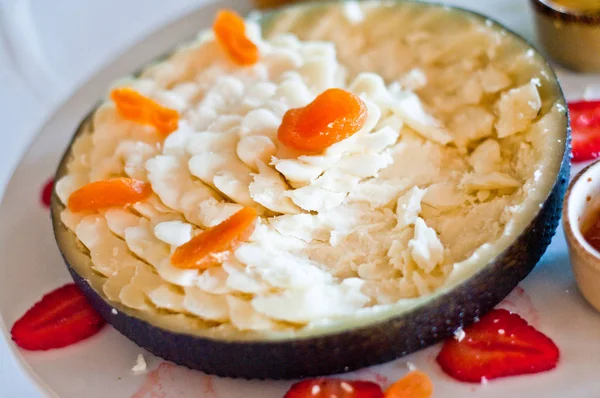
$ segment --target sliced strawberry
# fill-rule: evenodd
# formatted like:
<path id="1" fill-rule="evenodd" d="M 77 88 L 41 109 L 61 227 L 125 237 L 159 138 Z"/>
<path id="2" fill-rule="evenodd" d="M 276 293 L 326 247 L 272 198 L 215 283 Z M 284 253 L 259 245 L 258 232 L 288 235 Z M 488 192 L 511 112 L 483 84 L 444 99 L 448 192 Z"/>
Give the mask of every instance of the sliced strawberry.
<path id="1" fill-rule="evenodd" d="M 75 284 L 68 284 L 47 294 L 21 317 L 13 326 L 11 332 L 12 338 L 19 347 L 29 350 L 45 350 L 63 347 L 73 344 L 93 335 L 101 329 L 105 322 L 101 316 L 92 308 L 83 294 Z"/>
<path id="2" fill-rule="evenodd" d="M 492 311 L 475 324 L 464 329 L 465 337 L 459 340 L 454 338 L 447 340 L 438 356 L 437 361 L 445 372 L 457 380 L 468 382 L 480 382 L 484 379 L 491 379 L 509 376 L 536 373 L 553 369 L 557 364 L 559 357 L 559 350 L 552 340 L 531 326 L 522 318 L 503 309 Z"/>
<path id="3" fill-rule="evenodd" d="M 51 204 L 51 199 L 53 190 L 54 180 L 55 179 L 51 179 L 47 181 L 43 187 L 40 198 L 43 206 L 49 208 Z"/>
<path id="4" fill-rule="evenodd" d="M 569 109 L 572 132 L 572 152 L 574 161 L 584 161 L 600 157 L 600 101 L 582 101 L 569 103 Z"/>
<path id="5" fill-rule="evenodd" d="M 365 381 L 354 381 L 329 378 L 319 378 L 317 379 L 308 379 L 294 384 L 284 396 L 284 398 L 331 398 L 335 397 L 340 398 L 383 398 L 384 396 L 380 386 L 374 383 Z"/>

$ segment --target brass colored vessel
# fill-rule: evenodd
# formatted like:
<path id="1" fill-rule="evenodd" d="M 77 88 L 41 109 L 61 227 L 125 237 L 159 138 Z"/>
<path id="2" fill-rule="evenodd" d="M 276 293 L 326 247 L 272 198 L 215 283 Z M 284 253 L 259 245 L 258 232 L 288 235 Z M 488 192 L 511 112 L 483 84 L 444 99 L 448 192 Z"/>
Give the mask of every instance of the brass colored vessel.
<path id="1" fill-rule="evenodd" d="M 272 8 L 273 8 L 298 2 L 298 0 L 255 0 L 256 6 L 261 9 Z"/>
<path id="2" fill-rule="evenodd" d="M 577 72 L 593 72 L 600 73 L 600 0 L 531 0 L 535 13 L 538 38 L 543 48 L 552 59 L 564 66 Z"/>

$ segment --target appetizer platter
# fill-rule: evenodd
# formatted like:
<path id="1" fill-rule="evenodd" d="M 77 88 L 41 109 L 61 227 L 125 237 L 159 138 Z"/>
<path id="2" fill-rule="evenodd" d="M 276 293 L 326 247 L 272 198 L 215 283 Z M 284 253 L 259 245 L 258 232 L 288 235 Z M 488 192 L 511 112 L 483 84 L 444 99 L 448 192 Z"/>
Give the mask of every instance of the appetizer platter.
<path id="1" fill-rule="evenodd" d="M 43 392 L 63 396 L 104 396 L 108 387 L 115 396 L 298 397 L 441 397 L 527 395 L 563 396 L 566 391 L 592 397 L 600 391 L 593 381 L 593 352 L 600 349 L 597 333 L 600 317 L 578 292 L 559 222 L 570 175 L 571 153 L 570 108 L 577 169 L 596 156 L 597 103 L 590 100 L 593 79 L 560 70 L 559 78 L 536 48 L 492 19 L 463 9 L 413 1 L 318 2 L 249 14 L 218 1 L 181 20 L 162 57 L 150 44 L 166 33 L 158 32 L 137 47 L 148 62 L 126 55 L 80 90 L 44 128 L 14 175 L 0 210 L 4 221 L 1 252 L 24 266 L 3 268 L 0 310 L 21 362 Z M 587 211 L 584 187 L 566 195 L 584 199 L 569 212 L 568 231 L 587 249 L 578 224 Z M 576 269 L 578 280 L 591 280 Z M 52 148 L 52 158 L 38 156 Z M 36 248 L 23 249 L 33 238 Z"/>

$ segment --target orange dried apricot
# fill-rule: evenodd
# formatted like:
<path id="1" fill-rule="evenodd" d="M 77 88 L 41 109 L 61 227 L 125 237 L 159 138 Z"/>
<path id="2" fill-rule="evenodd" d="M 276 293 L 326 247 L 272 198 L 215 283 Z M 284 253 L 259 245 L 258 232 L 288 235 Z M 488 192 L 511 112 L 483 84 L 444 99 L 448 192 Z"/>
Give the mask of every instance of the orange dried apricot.
<path id="1" fill-rule="evenodd" d="M 119 114 L 125 119 L 139 123 L 154 126 L 161 134 L 166 135 L 170 134 L 178 128 L 179 112 L 170 108 L 164 107 L 153 100 L 145 96 L 130 88 L 125 87 L 114 89 L 111 93 L 111 98 L 115 103 Z"/>
<path id="2" fill-rule="evenodd" d="M 433 393 L 433 385 L 429 377 L 424 373 L 420 371 L 412 371 L 403 378 L 394 383 L 385 393 L 385 398 L 430 398 Z"/>
<path id="3" fill-rule="evenodd" d="M 122 207 L 127 205 L 136 203 L 149 197 L 152 193 L 152 189 L 150 184 L 139 180 L 128 178 L 113 178 L 115 179 L 103 180 L 90 183 L 80 188 L 71 194 L 68 200 L 68 207 L 70 211 L 74 212 L 95 211 L 111 207 Z"/>
<path id="4" fill-rule="evenodd" d="M 248 239 L 254 230 L 256 220 L 258 216 L 256 210 L 247 207 L 240 210 L 230 217 L 221 223 L 204 231 L 185 244 L 176 249 L 171 258 L 171 263 L 176 267 L 184 269 L 204 269 L 222 264 L 226 260 L 227 256 L 241 244 Z"/>
<path id="5" fill-rule="evenodd" d="M 246 35 L 246 27 L 243 18 L 233 11 L 229 10 L 222 10 L 217 15 L 213 26 L 213 30 L 217 40 L 222 47 L 234 63 L 243 66 L 250 66 L 256 64 L 259 59 L 259 51 L 257 46 Z"/>
<path id="6" fill-rule="evenodd" d="M 321 152 L 330 146 L 351 136 L 360 130 L 366 121 L 367 115 L 367 108 L 364 102 L 357 96 L 342 89 L 333 88 L 327 90 L 318 96 L 314 101 L 303 108 L 298 108 L 287 111 L 278 130 L 278 140 L 286 146 L 304 153 L 317 153 Z"/>

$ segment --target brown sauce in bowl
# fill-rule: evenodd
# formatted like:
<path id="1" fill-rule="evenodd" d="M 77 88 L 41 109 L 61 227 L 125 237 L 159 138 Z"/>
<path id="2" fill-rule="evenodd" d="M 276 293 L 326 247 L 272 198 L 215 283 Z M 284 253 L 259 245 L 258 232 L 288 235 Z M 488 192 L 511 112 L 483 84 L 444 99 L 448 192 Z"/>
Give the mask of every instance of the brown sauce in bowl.
<path id="1" fill-rule="evenodd" d="M 592 247 L 598 251 L 600 251 L 600 209 L 595 209 L 590 215 L 586 227 L 582 229 L 583 235 L 585 239 Z"/>

